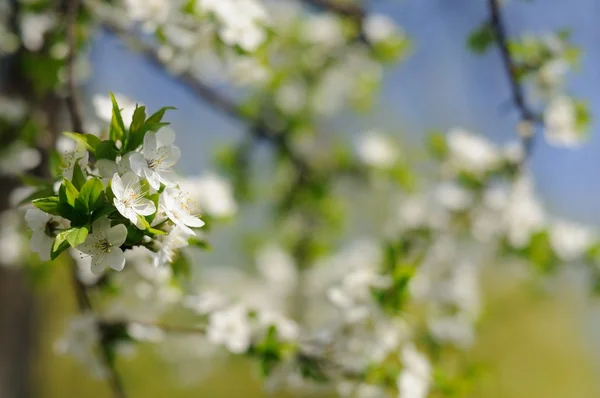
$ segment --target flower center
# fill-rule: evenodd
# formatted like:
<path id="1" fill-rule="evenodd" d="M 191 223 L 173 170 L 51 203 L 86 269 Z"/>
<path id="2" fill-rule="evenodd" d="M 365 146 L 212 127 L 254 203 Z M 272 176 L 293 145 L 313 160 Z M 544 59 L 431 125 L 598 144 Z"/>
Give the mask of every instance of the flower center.
<path id="1" fill-rule="evenodd" d="M 109 241 L 105 238 L 95 241 L 94 248 L 104 253 L 109 253 L 110 249 L 113 245 L 111 243 L 107 242 Z"/>

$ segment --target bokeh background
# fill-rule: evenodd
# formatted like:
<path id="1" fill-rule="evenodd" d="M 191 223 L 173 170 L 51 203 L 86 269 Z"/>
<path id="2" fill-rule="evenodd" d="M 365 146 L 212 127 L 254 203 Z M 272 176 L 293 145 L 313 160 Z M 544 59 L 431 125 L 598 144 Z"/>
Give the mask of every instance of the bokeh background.
<path id="1" fill-rule="evenodd" d="M 366 116 L 350 114 L 328 121 L 335 129 L 347 132 L 348 140 L 372 128 L 397 136 L 406 149 L 422 147 L 425 135 L 430 130 L 446 131 L 457 126 L 485 135 L 500 143 L 512 140 L 518 116 L 511 107 L 509 85 L 496 49 L 481 56 L 473 55 L 465 46 L 466 37 L 487 14 L 485 1 L 472 0 L 379 0 L 369 2 L 369 7 L 393 17 L 413 41 L 412 53 L 402 63 L 387 69 L 382 91 L 373 112 Z M 546 295 L 514 282 L 498 271 L 486 280 L 487 304 L 473 356 L 486 365 L 480 388 L 473 392 L 473 397 L 492 398 L 512 397 L 591 398 L 600 396 L 600 305 L 580 293 L 578 276 L 569 274 L 559 277 L 559 294 Z M 212 168 L 215 151 L 224 144 L 239 139 L 244 132 L 242 124 L 217 112 L 199 100 L 173 79 L 140 58 L 110 33 L 98 31 L 91 48 L 92 75 L 84 90 L 87 112 L 92 113 L 91 97 L 96 93 L 119 92 L 153 109 L 168 104 L 178 108 L 171 116 L 182 156 L 179 166 L 182 173 L 197 174 Z M 593 122 L 588 142 L 578 149 L 553 148 L 537 138 L 531 163 L 539 193 L 552 213 L 600 226 L 600 140 Z M 588 101 L 593 115 L 600 111 L 600 46 L 599 3 L 594 0 L 533 1 L 506 0 L 505 14 L 510 34 L 541 33 L 563 27 L 571 27 L 574 41 L 583 51 L 581 70 L 569 76 L 568 90 Z M 65 268 L 51 275 L 48 283 L 37 287 L 38 343 L 34 350 L 34 396 L 42 398 L 77 397 L 109 397 L 110 393 L 105 384 L 94 380 L 74 360 L 54 354 L 53 345 L 68 318 L 76 310 Z M 158 358 L 149 347 L 144 347 L 134 359 L 120 359 L 118 364 L 131 397 L 238 397 L 295 396 L 291 394 L 269 395 L 262 390 L 256 369 L 243 360 L 233 360 L 188 385 L 182 385 L 167 364 Z M 256 217 L 243 217 L 217 228 L 211 238 L 214 250 L 199 259 L 199 266 L 231 266 L 245 259 L 229 245 L 245 229 L 256 227 Z"/>

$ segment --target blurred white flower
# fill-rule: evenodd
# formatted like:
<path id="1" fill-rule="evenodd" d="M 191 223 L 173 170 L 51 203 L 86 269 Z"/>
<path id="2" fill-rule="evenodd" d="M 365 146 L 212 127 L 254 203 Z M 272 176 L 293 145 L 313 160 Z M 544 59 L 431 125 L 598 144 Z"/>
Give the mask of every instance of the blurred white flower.
<path id="1" fill-rule="evenodd" d="M 402 351 L 401 360 L 404 367 L 397 380 L 397 386 L 399 393 L 398 398 L 426 398 L 429 392 L 431 381 L 431 366 L 427 357 L 418 351 L 413 344 L 408 344 L 403 347 Z"/>
<path id="2" fill-rule="evenodd" d="M 438 202 L 439 203 L 446 208 L 453 211 L 458 211 L 467 210 L 473 203 L 473 194 L 454 181 L 446 181 L 437 185 L 435 189 L 435 195 Z"/>
<path id="3" fill-rule="evenodd" d="M 535 195 L 533 183 L 531 176 L 525 174 L 518 177 L 514 183 L 508 201 L 507 205 L 503 213 L 503 224 L 506 230 L 507 237 L 510 244 L 516 247 L 523 247 L 529 242 L 531 235 L 542 229 L 546 222 L 546 216 L 542 205 L 539 200 Z"/>
<path id="4" fill-rule="evenodd" d="M 65 152 L 62 158 L 61 168 L 63 177 L 70 181 L 73 179 L 73 175 L 74 169 L 76 164 L 78 164 L 82 171 L 87 167 L 89 159 L 89 153 L 84 145 L 80 143 L 77 143 L 74 150 L 71 152 Z"/>
<path id="5" fill-rule="evenodd" d="M 597 235 L 594 230 L 584 225 L 577 223 L 564 220 L 558 220 L 550 225 L 549 230 L 549 237 L 551 246 L 557 255 L 564 261 L 572 261 L 577 259 L 584 255 L 587 249 L 596 241 Z"/>
<path id="6" fill-rule="evenodd" d="M 248 312 L 246 308 L 240 305 L 236 305 L 225 309 L 213 312 L 209 317 L 209 323 L 207 331 L 207 338 L 212 344 L 223 345 L 231 352 L 235 354 L 240 354 L 247 351 L 251 342 L 251 327 L 248 318 Z"/>
<path id="7" fill-rule="evenodd" d="M 92 103 L 96 114 L 100 119 L 106 123 L 110 123 L 112 119 L 112 103 L 110 97 L 102 94 L 95 94 L 92 99 Z M 115 98 L 120 107 L 123 120 L 125 126 L 129 127 L 131 123 L 136 103 L 124 95 L 119 93 L 114 93 Z"/>
<path id="8" fill-rule="evenodd" d="M 357 144 L 358 158 L 364 163 L 369 166 L 381 168 L 390 168 L 395 164 L 399 157 L 399 153 L 393 142 L 386 136 L 378 132 L 370 131 L 361 136 Z"/>
<path id="9" fill-rule="evenodd" d="M 18 176 L 28 170 L 30 170 L 38 166 L 41 161 L 41 153 L 36 149 L 28 147 L 24 142 L 17 141 L 2 150 L 2 154 L 0 157 L 0 175 L 13 176 Z"/>
<path id="10" fill-rule="evenodd" d="M 447 139 L 448 147 L 450 154 L 450 160 L 455 168 L 477 174 L 482 174 L 494 168 L 498 163 L 500 159 L 498 150 L 493 144 L 483 137 L 471 133 L 463 129 L 456 128 L 449 131 Z"/>
<path id="11" fill-rule="evenodd" d="M 233 216 L 237 211 L 237 204 L 234 197 L 233 188 L 228 180 L 214 173 L 207 173 L 200 176 L 187 178 L 180 181 L 179 185 L 182 190 L 189 193 L 190 198 L 197 204 L 198 208 L 197 210 L 201 212 L 217 218 L 225 218 Z"/>
<path id="12" fill-rule="evenodd" d="M 27 49 L 34 52 L 40 50 L 44 43 L 44 35 L 56 25 L 56 16 L 51 13 L 39 13 L 25 12 L 21 14 L 19 23 L 20 23 L 21 36 L 23 44 Z"/>
<path id="13" fill-rule="evenodd" d="M 393 19 L 386 15 L 382 14 L 368 14 L 363 23 L 363 29 L 368 41 L 375 43 L 384 41 L 390 39 L 400 31 Z"/>
<path id="14" fill-rule="evenodd" d="M 569 96 L 558 96 L 551 99 L 545 110 L 544 115 L 545 135 L 548 142 L 552 145 L 567 147 L 571 148 L 579 146 L 582 142 L 582 135 L 576 130 L 576 111 L 575 102 Z"/>
<path id="15" fill-rule="evenodd" d="M 67 329 L 63 337 L 55 343 L 54 348 L 56 352 L 72 356 L 89 369 L 94 377 L 101 379 L 107 376 L 107 371 L 96 351 L 99 343 L 100 337 L 94 314 L 90 313 L 86 313 L 74 317 L 70 319 Z"/>
<path id="16" fill-rule="evenodd" d="M 29 227 L 33 232 L 30 244 L 31 251 L 37 253 L 42 261 L 46 261 L 50 260 L 51 251 L 54 241 L 54 237 L 48 235 L 48 232 L 56 230 L 67 225 L 68 221 L 56 216 L 53 216 L 42 211 L 36 208 L 28 209 L 25 215 L 25 219 Z"/>

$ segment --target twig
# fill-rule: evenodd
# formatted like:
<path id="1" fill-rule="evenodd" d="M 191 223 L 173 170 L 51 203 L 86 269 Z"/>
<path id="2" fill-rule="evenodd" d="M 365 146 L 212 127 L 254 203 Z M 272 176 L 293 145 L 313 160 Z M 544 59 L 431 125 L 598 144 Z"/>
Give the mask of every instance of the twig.
<path id="1" fill-rule="evenodd" d="M 524 122 L 532 124 L 539 121 L 539 117 L 531 109 L 526 102 L 524 92 L 517 75 L 518 68 L 511 55 L 509 48 L 506 30 L 500 11 L 500 0 L 488 0 L 488 4 L 490 12 L 491 26 L 495 34 L 498 46 L 500 50 L 504 68 L 508 77 L 512 94 L 512 101 L 519 111 L 521 120 Z M 533 140 L 533 133 L 526 134 L 521 137 L 525 153 L 525 160 L 531 155 Z"/>
<path id="2" fill-rule="evenodd" d="M 365 10 L 361 7 L 357 5 L 349 3 L 340 3 L 330 0 L 299 0 L 302 2 L 311 6 L 353 19 L 358 26 L 359 32 L 355 39 L 357 41 L 370 46 L 370 43 L 365 34 L 363 27 L 364 20 L 366 16 Z"/>
<path id="3" fill-rule="evenodd" d="M 319 8 L 327 10 L 331 12 L 345 16 L 353 17 L 358 20 L 362 20 L 366 14 L 364 10 L 360 7 L 354 4 L 348 3 L 340 3 L 329 0 L 302 0 L 303 2 Z"/>
<path id="4" fill-rule="evenodd" d="M 67 72 L 67 88 L 68 92 L 65 100 L 68 108 L 72 123 L 74 132 L 83 133 L 83 123 L 79 103 L 78 92 L 76 88 L 75 75 L 75 62 L 77 51 L 77 19 L 79 7 L 79 0 L 67 0 L 66 31 L 66 36 L 69 49 L 66 60 Z"/>

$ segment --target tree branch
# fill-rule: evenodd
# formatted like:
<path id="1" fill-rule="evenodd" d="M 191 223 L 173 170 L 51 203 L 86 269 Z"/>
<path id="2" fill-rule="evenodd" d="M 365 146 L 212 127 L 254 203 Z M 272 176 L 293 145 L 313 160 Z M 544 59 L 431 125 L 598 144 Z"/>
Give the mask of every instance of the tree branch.
<path id="1" fill-rule="evenodd" d="M 79 103 L 78 92 L 76 88 L 75 73 L 75 61 L 77 53 L 77 18 L 80 5 L 79 0 L 67 0 L 66 23 L 66 36 L 69 49 L 66 60 L 67 72 L 67 95 L 65 99 L 72 123 L 74 132 L 83 133 L 83 121 L 79 107 Z"/>
<path id="2" fill-rule="evenodd" d="M 233 118 L 249 124 L 249 131 L 256 140 L 264 140 L 270 143 L 292 162 L 299 173 L 304 174 L 310 170 L 309 164 L 294 152 L 287 138 L 286 130 L 274 130 L 268 122 L 259 116 L 250 115 L 236 102 L 220 93 L 215 89 L 186 71 L 174 76 L 183 86 L 189 89 L 199 98 L 214 108 Z M 106 21 L 103 27 L 109 32 L 127 42 L 141 55 L 153 65 L 162 70 L 166 69 L 156 50 L 152 45 L 145 43 L 134 35 Z"/>
<path id="3" fill-rule="evenodd" d="M 77 21 L 80 5 L 80 0 L 66 0 L 66 35 L 69 48 L 68 55 L 66 60 L 67 72 L 67 95 L 65 99 L 67 107 L 71 120 L 73 131 L 77 133 L 83 134 L 84 130 L 83 123 L 83 118 L 79 106 L 79 96 L 75 79 L 75 60 L 77 53 Z M 110 355 L 108 347 L 102 342 L 100 342 L 100 349 L 103 363 L 108 371 L 108 382 L 116 398 L 126 398 L 126 396 L 121 379 L 115 367 L 110 360 Z M 73 282 L 78 307 L 80 312 L 93 312 L 92 304 L 88 294 L 87 288 L 79 279 L 77 273 L 77 266 L 74 261 L 71 268 L 71 278 Z M 100 323 L 96 322 L 97 329 L 102 332 Z"/>
<path id="4" fill-rule="evenodd" d="M 354 4 L 348 3 L 339 3 L 334 1 L 328 0 L 300 0 L 303 2 L 311 5 L 315 7 L 329 11 L 337 14 L 345 16 L 352 17 L 360 21 L 366 16 L 366 12 L 360 7 Z"/>
<path id="5" fill-rule="evenodd" d="M 488 5 L 490 13 L 490 18 L 491 26 L 495 34 L 505 71 L 509 80 L 512 96 L 512 101 L 520 113 L 520 119 L 524 122 L 533 124 L 541 120 L 531 109 L 526 102 L 524 92 L 517 75 L 518 68 L 511 55 L 509 48 L 509 43 L 504 22 L 501 15 L 500 6 L 500 0 L 488 0 Z M 527 134 L 521 136 L 525 152 L 525 159 L 531 154 L 533 141 L 533 133 Z"/>

